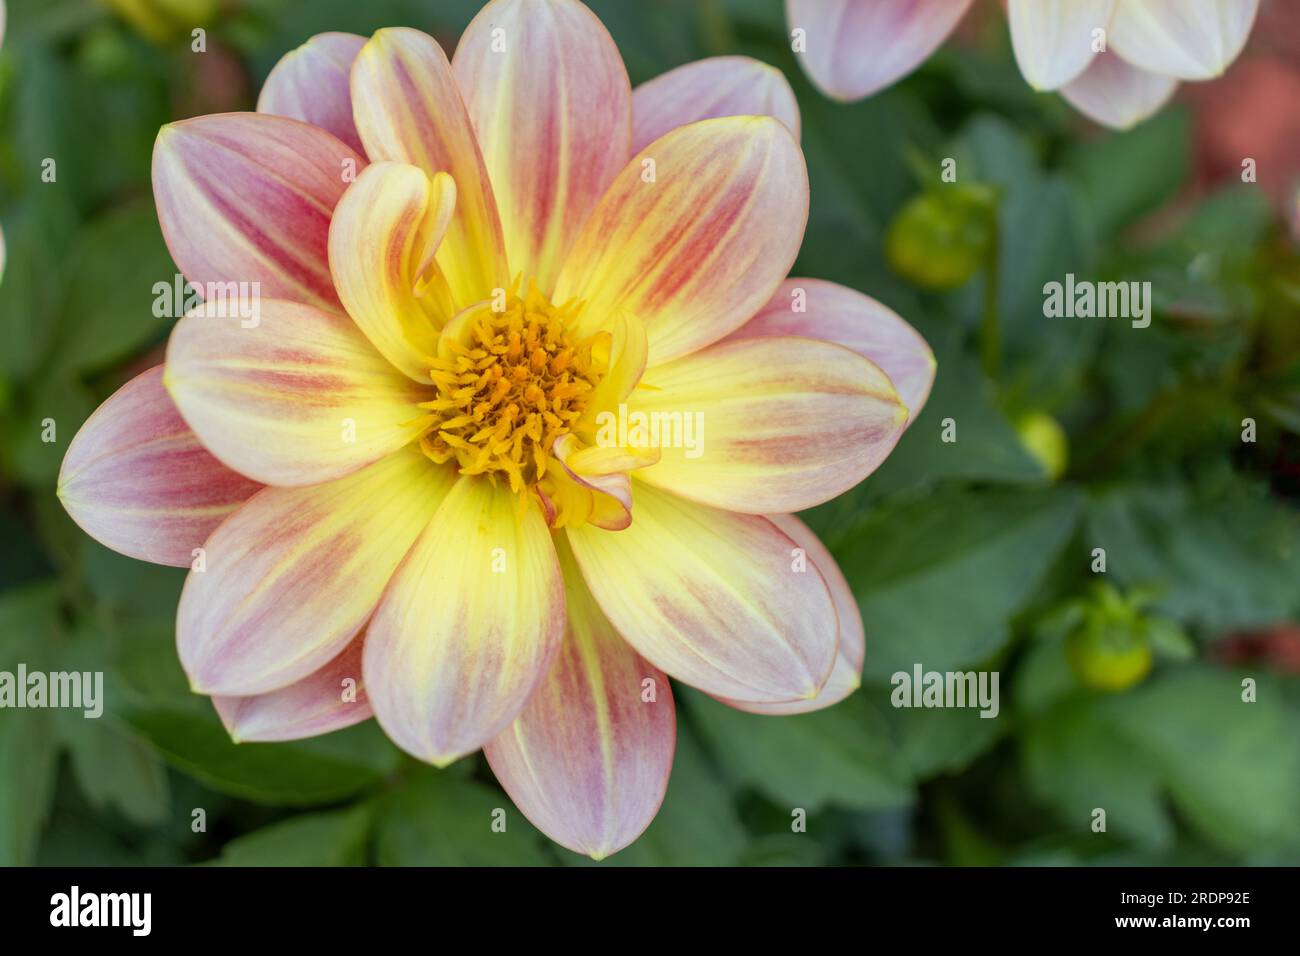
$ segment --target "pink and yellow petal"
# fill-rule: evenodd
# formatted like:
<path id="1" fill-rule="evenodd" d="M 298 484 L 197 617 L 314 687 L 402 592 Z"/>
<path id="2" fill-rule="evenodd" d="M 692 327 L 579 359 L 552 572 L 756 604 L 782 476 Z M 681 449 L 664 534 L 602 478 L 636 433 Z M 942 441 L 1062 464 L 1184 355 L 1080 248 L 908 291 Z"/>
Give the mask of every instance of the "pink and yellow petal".
<path id="1" fill-rule="evenodd" d="M 869 296 L 836 283 L 815 279 L 787 279 L 773 297 L 755 316 L 728 337 L 727 341 L 772 336 L 800 336 L 833 342 L 850 349 L 871 360 L 887 374 L 909 412 L 909 422 L 914 421 L 928 398 L 936 373 L 936 363 L 930 347 L 914 328 L 889 308 Z"/>
<path id="2" fill-rule="evenodd" d="M 338 304 L 327 262 L 327 233 L 333 209 L 351 179 L 366 162 L 350 147 L 323 129 L 292 119 L 260 113 L 231 113 L 205 116 L 170 124 L 160 130 L 153 154 L 153 189 L 162 231 L 173 258 L 187 279 L 204 290 L 209 284 L 246 283 L 247 295 L 280 298 L 326 307 Z"/>
<path id="3" fill-rule="evenodd" d="M 1131 65 L 1114 52 L 1096 56 L 1090 67 L 1077 79 L 1061 89 L 1061 95 L 1075 108 L 1099 124 L 1116 129 L 1127 129 L 1152 116 L 1171 99 L 1179 82 L 1171 77 L 1143 70 Z"/>
<path id="4" fill-rule="evenodd" d="M 310 488 L 265 488 L 220 526 L 204 545 L 203 568 L 189 574 L 178 608 L 177 639 L 182 664 L 196 692 L 219 696 L 245 697 L 265 694 L 304 680 L 337 657 L 366 624 L 403 557 L 441 504 L 454 480 L 451 468 L 437 468 L 415 449 L 405 449 L 354 474 Z"/>
<path id="5" fill-rule="evenodd" d="M 673 759 L 676 735 L 675 707 L 668 677 L 641 657 L 619 636 L 592 597 L 562 538 L 558 543 L 565 584 L 567 613 L 565 636 L 546 677 L 510 726 L 483 748 L 492 770 L 517 807 L 551 839 L 578 853 L 600 860 L 633 842 L 653 819 L 665 795 Z"/>
<path id="6" fill-rule="evenodd" d="M 1114 15 L 1110 25 L 1109 42 L 1112 49 L 1130 63 L 1145 71 L 1185 80 L 1205 80 L 1221 75 L 1242 51 L 1253 25 L 1259 8 L 1259 0 L 1116 0 Z"/>
<path id="7" fill-rule="evenodd" d="M 453 61 L 453 69 L 477 135 L 498 207 L 511 271 L 531 278 L 545 294 L 551 293 L 565 255 L 593 207 L 631 155 L 631 88 L 619 51 L 603 25 L 589 9 L 574 0 L 494 0 L 478 14 L 461 37 Z"/>
<path id="8" fill-rule="evenodd" d="M 816 567 L 798 562 L 797 544 L 766 517 L 727 512 L 696 504 L 638 482 L 635 489 L 636 517 L 628 529 L 613 533 L 590 527 L 569 528 L 566 533 L 586 582 L 607 618 L 641 656 L 674 677 L 714 695 L 739 700 L 769 702 L 814 698 L 830 676 L 837 649 L 837 617 L 829 592 Z"/>
<path id="9" fill-rule="evenodd" d="M 1094 47 L 1098 34 L 1104 36 L 1117 0 L 1008 0 L 1008 16 L 1015 55 L 1022 74 L 1030 85 L 1039 90 L 1055 90 L 1078 77 L 1087 67 L 1095 54 Z"/>
<path id="10" fill-rule="evenodd" d="M 393 741 L 416 757 L 440 766 L 478 749 L 502 732 L 517 716 L 544 675 L 562 638 L 565 618 L 564 587 L 550 533 L 535 506 L 521 508 L 519 498 L 479 477 L 460 477 L 403 562 L 370 622 L 363 661 L 367 690 L 380 725 Z"/>
<path id="11" fill-rule="evenodd" d="M 808 181 L 802 153 L 786 126 L 771 117 L 746 116 L 704 120 L 671 131 L 638 154 L 620 174 L 590 216 L 559 278 L 556 299 L 581 298 L 586 304 L 579 318 L 579 335 L 607 327 L 620 308 L 631 313 L 646 327 L 649 366 L 695 351 L 737 328 L 770 298 L 797 256 L 808 214 Z"/>
<path id="12" fill-rule="evenodd" d="M 628 399 L 626 414 L 633 446 L 648 444 L 661 452 L 659 461 L 635 473 L 638 479 L 705 505 L 753 514 L 785 513 L 813 507 L 856 485 L 886 458 L 905 428 L 908 413 L 887 376 L 873 362 L 840 345 L 806 338 L 774 336 L 724 342 L 649 371 L 641 387 Z M 611 428 L 598 444 L 615 444 L 620 437 Z"/>
<path id="13" fill-rule="evenodd" d="M 800 116 L 796 98 L 783 73 L 776 68 L 753 58 L 742 56 L 718 56 L 692 62 L 667 72 L 637 87 L 633 92 L 633 151 L 638 152 L 663 135 L 678 127 L 704 119 L 743 115 L 768 115 L 780 120 L 798 140 L 800 132 Z"/>
<path id="14" fill-rule="evenodd" d="M 362 682 L 362 650 L 364 639 L 362 634 L 351 641 L 341 654 L 305 678 L 278 690 L 255 696 L 213 698 L 214 707 L 232 739 L 238 742 L 276 742 L 309 738 L 354 725 L 373 716 Z"/>
<path id="15" fill-rule="evenodd" d="M 227 516 L 262 486 L 223 465 L 207 451 L 183 419 L 162 384 L 163 366 L 158 366 L 136 376 L 111 395 L 82 426 L 70 444 L 60 470 L 57 493 L 65 509 L 83 530 L 105 546 L 128 556 L 160 564 L 189 567 L 195 552 Z"/>
<path id="16" fill-rule="evenodd" d="M 804 550 L 807 560 L 815 566 L 829 588 L 837 614 L 839 643 L 835 663 L 829 679 L 815 698 L 777 703 L 761 703 L 727 700 L 723 702 L 749 712 L 773 715 L 806 713 L 826 708 L 844 699 L 860 686 L 865 654 L 865 636 L 861 617 L 855 596 L 834 558 L 810 528 L 794 515 L 773 515 L 770 520 Z"/>
<path id="17" fill-rule="evenodd" d="M 308 485 L 346 475 L 415 440 L 426 425 L 417 404 L 428 394 L 382 358 L 346 316 L 284 301 L 263 300 L 256 326 L 237 317 L 218 316 L 208 303 L 176 324 L 168 345 L 164 383 L 184 418 L 206 447 L 228 466 L 263 483 L 285 486 Z"/>
<path id="18" fill-rule="evenodd" d="M 299 47 L 283 56 L 268 75 L 258 99 L 258 112 L 301 120 L 326 130 L 360 154 L 365 154 L 353 120 L 349 82 L 352 63 L 366 41 L 366 37 L 340 32 L 328 32 L 315 35 Z"/>
<path id="19" fill-rule="evenodd" d="M 456 199 L 456 185 L 446 172 L 429 177 L 417 166 L 379 161 L 366 169 L 340 200 L 329 230 L 329 257 L 336 288 L 342 304 L 364 334 L 384 357 L 413 380 L 431 385 L 430 371 L 437 348 L 440 327 L 451 318 L 437 302 L 416 295 L 422 268 L 432 260 L 453 215 Z"/>
<path id="20" fill-rule="evenodd" d="M 418 166 L 429 176 L 445 171 L 454 179 L 457 191 L 456 210 L 435 258 L 450 288 L 455 311 L 491 297 L 495 289 L 508 287 L 510 278 L 501 223 L 479 144 L 449 63 L 440 46 L 428 35 L 409 28 L 386 28 L 375 33 L 358 54 L 350 79 L 354 117 L 369 158 L 375 161 L 391 161 Z"/>
<path id="21" fill-rule="evenodd" d="M 791 31 L 802 31 L 803 49 L 798 58 L 815 85 L 827 95 L 840 100 L 858 100 L 888 87 L 919 67 L 947 38 L 970 7 L 973 0 L 786 0 L 787 20 Z"/>

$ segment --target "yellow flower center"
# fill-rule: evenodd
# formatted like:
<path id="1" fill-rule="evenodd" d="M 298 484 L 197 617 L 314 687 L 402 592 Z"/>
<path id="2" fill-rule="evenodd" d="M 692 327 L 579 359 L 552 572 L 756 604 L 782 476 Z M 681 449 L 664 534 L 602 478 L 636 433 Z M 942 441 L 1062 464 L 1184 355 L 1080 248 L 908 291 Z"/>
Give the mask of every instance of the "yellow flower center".
<path id="1" fill-rule="evenodd" d="M 580 305 L 572 302 L 556 307 L 531 283 L 526 295 L 517 295 L 517 283 L 500 301 L 480 307 L 447 327 L 439 344 L 439 354 L 430 373 L 439 395 L 421 406 L 433 413 L 434 421 L 421 439 L 422 450 L 437 463 L 456 459 L 463 474 L 506 477 L 513 492 L 522 493 L 545 476 L 552 444 L 579 420 L 602 371 L 591 354 L 599 335 L 575 342 L 571 329 Z"/>

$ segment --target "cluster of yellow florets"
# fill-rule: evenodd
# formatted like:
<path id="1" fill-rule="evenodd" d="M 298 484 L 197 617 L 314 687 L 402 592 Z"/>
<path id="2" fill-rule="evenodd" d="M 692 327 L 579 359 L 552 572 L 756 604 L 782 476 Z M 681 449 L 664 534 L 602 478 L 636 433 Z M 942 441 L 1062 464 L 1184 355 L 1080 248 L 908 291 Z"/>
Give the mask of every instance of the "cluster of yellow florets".
<path id="1" fill-rule="evenodd" d="M 483 307 L 459 334 L 446 335 L 430 375 L 438 389 L 438 397 L 422 405 L 438 418 L 421 440 L 421 447 L 436 463 L 456 459 L 463 474 L 505 475 L 513 491 L 521 493 L 545 475 L 551 446 L 555 439 L 569 431 L 582 414 L 589 395 L 599 377 L 592 360 L 592 339 L 574 343 L 571 332 L 578 305 L 571 302 L 557 308 L 533 285 L 523 297 L 513 288 L 503 297 L 502 308 Z"/>

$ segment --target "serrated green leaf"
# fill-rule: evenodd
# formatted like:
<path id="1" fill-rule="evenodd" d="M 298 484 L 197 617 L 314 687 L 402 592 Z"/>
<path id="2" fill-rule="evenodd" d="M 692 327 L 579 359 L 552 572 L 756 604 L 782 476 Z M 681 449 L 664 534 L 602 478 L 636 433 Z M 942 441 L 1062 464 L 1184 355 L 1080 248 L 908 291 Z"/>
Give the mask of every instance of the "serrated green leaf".
<path id="1" fill-rule="evenodd" d="M 1263 491 L 1235 481 L 1198 489 L 1174 485 L 1139 485 L 1116 488 L 1092 499 L 1087 520 L 1089 546 L 1106 550 L 1107 572 L 1125 587 L 1150 586 L 1160 589 L 1159 611 L 1175 619 L 1199 625 L 1212 632 L 1263 625 L 1293 617 L 1300 608 L 1300 517 Z"/>

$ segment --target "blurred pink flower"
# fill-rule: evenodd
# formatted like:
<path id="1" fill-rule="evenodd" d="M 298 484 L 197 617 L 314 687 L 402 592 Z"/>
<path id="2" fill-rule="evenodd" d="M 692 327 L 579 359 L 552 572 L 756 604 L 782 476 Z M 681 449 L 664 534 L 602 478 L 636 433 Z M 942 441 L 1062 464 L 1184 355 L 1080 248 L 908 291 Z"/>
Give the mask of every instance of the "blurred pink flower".
<path id="1" fill-rule="evenodd" d="M 1076 108 L 1101 124 L 1125 129 L 1152 115 L 1169 100 L 1180 80 L 1206 80 L 1219 76 L 1241 51 L 1256 16 L 1260 0 L 1005 0 L 1017 62 L 1026 80 L 1037 90 L 1057 90 Z M 917 68 L 952 32 L 975 0 L 786 0 L 791 31 L 802 30 L 800 60 L 813 82 L 828 96 L 854 101 L 887 87 Z"/>

